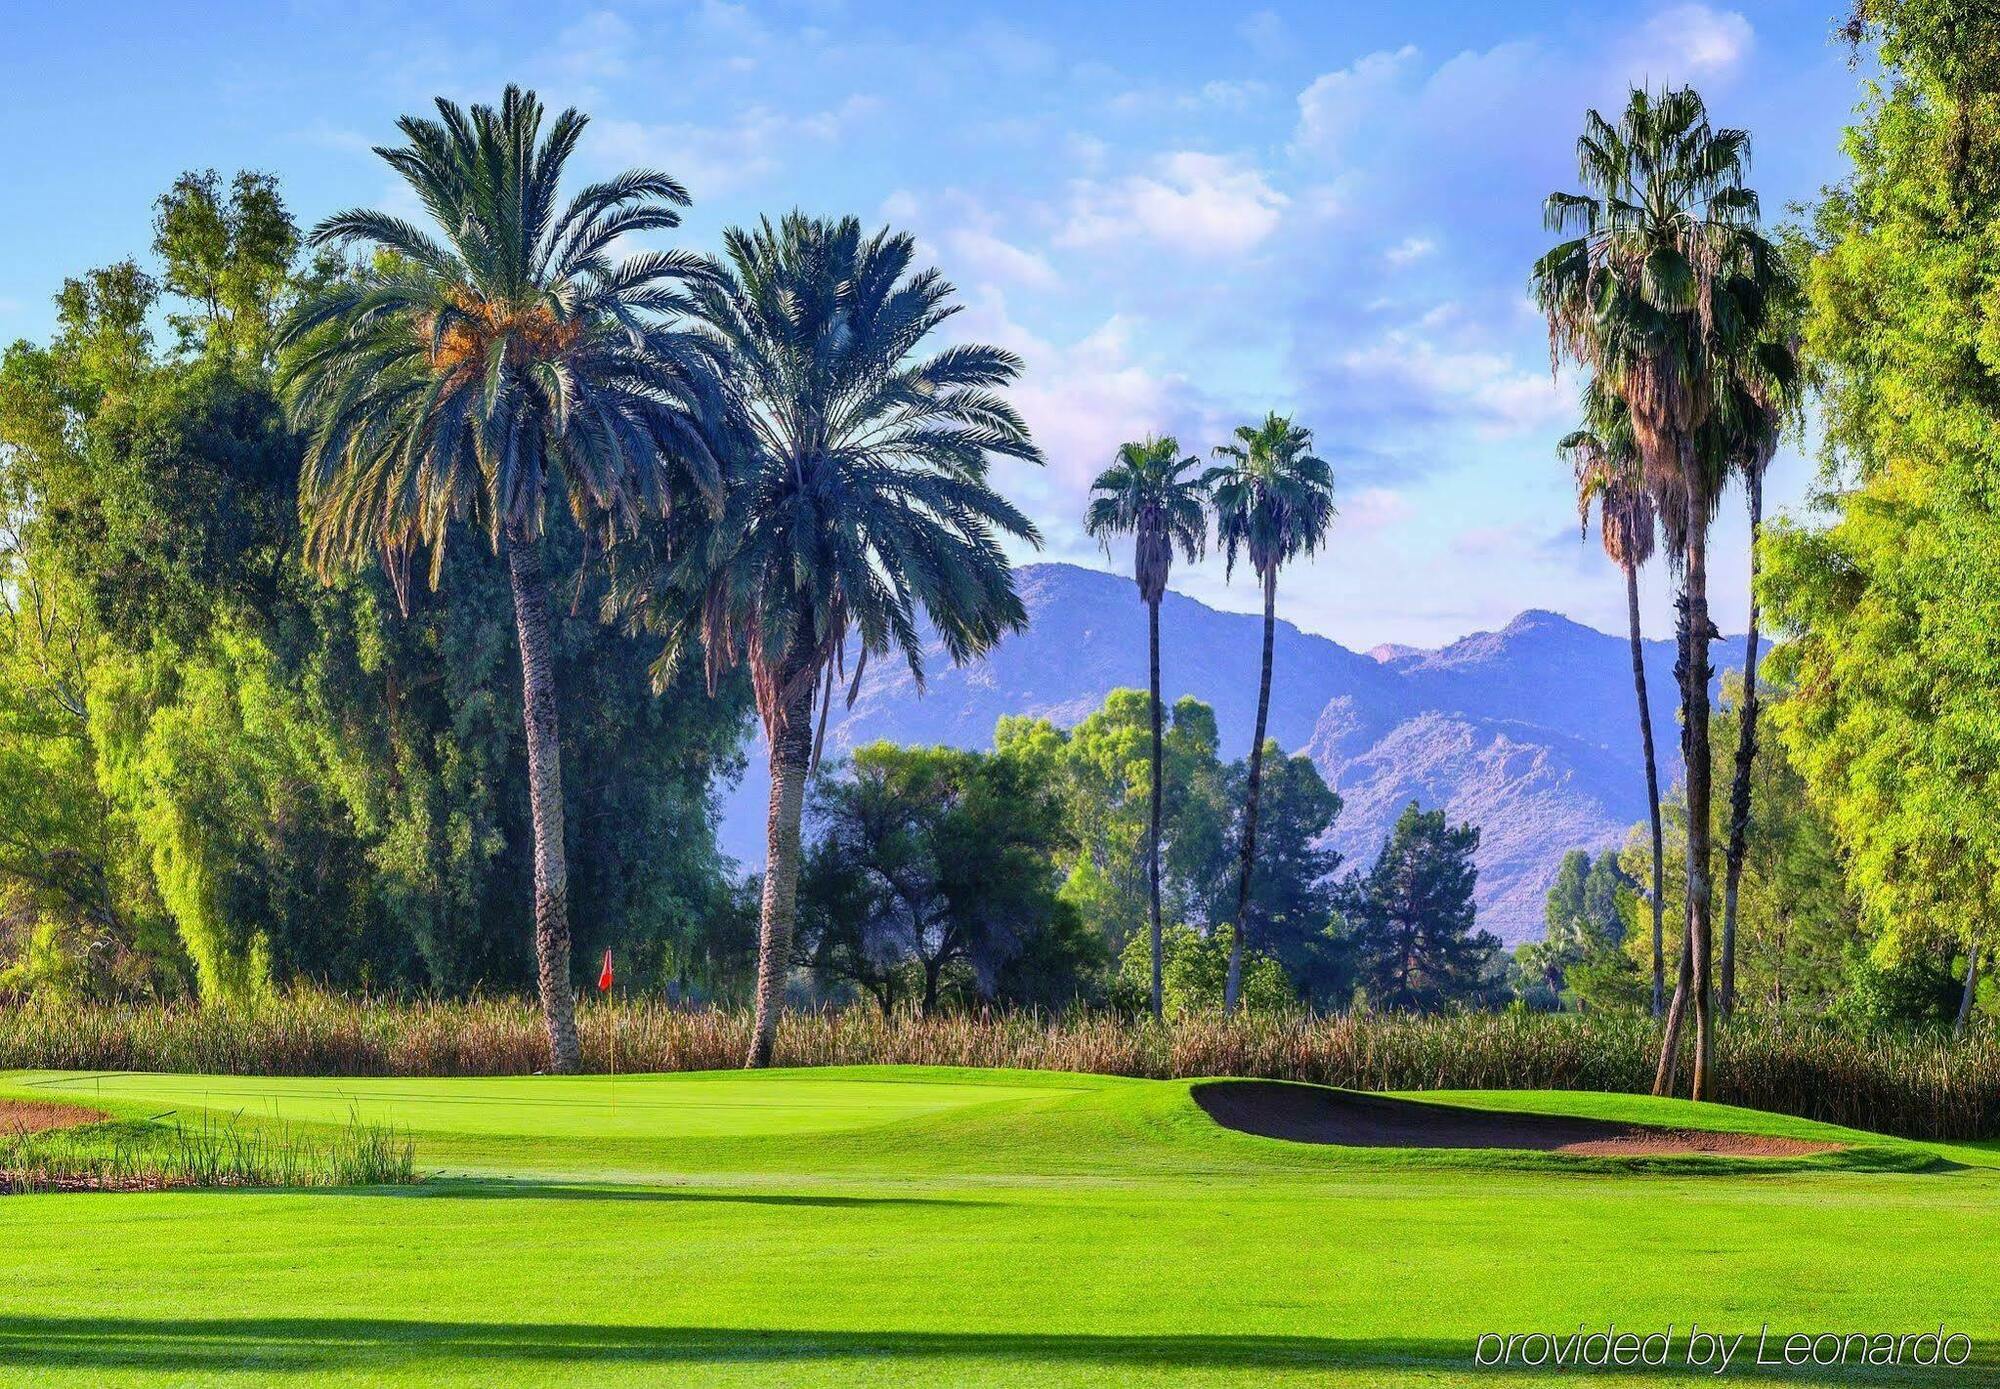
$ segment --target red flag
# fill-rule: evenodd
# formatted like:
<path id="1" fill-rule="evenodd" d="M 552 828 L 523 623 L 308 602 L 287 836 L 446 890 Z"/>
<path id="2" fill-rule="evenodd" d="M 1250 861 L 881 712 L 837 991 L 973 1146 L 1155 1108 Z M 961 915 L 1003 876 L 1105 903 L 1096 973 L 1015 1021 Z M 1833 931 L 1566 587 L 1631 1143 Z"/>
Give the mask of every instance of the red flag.
<path id="1" fill-rule="evenodd" d="M 598 981 L 599 991 L 608 992 L 611 988 L 614 980 L 611 949 L 606 949 L 604 953 L 603 965 Z"/>

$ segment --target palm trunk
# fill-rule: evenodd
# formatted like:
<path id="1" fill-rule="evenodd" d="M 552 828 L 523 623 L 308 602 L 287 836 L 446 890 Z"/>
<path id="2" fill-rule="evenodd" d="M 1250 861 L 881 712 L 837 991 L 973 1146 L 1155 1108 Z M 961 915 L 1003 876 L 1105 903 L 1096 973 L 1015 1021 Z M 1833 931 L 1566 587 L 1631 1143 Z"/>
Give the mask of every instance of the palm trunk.
<path id="1" fill-rule="evenodd" d="M 1225 1014 L 1233 1014 L 1240 995 L 1242 958 L 1248 931 L 1251 890 L 1260 797 L 1262 763 L 1267 724 L 1274 646 L 1276 564 L 1265 572 L 1261 670 L 1254 736 L 1249 762 L 1236 917 L 1231 946 L 1225 989 Z"/>
<path id="2" fill-rule="evenodd" d="M 1163 957 L 1160 891 L 1161 828 L 1163 791 L 1162 710 L 1160 683 L 1159 602 L 1157 598 L 1148 602 L 1151 741 L 1151 799 L 1148 855 L 1151 976 L 1151 1010 L 1155 1021 L 1163 1021 Z"/>
<path id="3" fill-rule="evenodd" d="M 1636 564 L 1624 566 L 1627 584 L 1629 636 L 1645 766 L 1651 835 L 1652 997 L 1652 1015 L 1658 1019 L 1664 1011 L 1663 920 L 1663 830 L 1657 766 L 1644 661 Z"/>
<path id="4" fill-rule="evenodd" d="M 1756 726 L 1759 706 L 1757 680 L 1759 617 L 1756 587 L 1759 568 L 1756 548 L 1761 526 L 1762 470 L 1753 470 L 1747 480 L 1750 522 L 1750 600 L 1743 675 L 1744 689 L 1731 793 L 1731 816 L 1725 856 L 1726 867 L 1719 1009 L 1725 1018 L 1733 1013 L 1735 998 L 1735 946 L 1739 887 L 1744 865 L 1751 811 L 1752 773 L 1756 748 Z"/>
<path id="5" fill-rule="evenodd" d="M 1961 1036 L 1967 1026 L 1976 997 L 1979 960 L 1979 946 L 1976 941 L 1969 947 L 1968 960 L 1960 1004 L 1954 1026 L 1954 1036 Z"/>
<path id="6" fill-rule="evenodd" d="M 1708 649 L 1712 631 L 1707 600 L 1706 537 L 1700 524 L 1690 525 L 1687 560 L 1688 634 L 1689 659 L 1686 680 L 1688 854 L 1687 863 L 1689 930 L 1696 1035 L 1694 1067 L 1689 1097 L 1699 1101 L 1710 1097 L 1713 1055 L 1713 1020 L 1711 1016 L 1712 806 Z M 1691 491 L 1691 521 L 1699 521 Z"/>
<path id="7" fill-rule="evenodd" d="M 783 1003 L 795 922 L 803 804 L 812 748 L 812 704 L 816 681 L 803 680 L 776 727 L 767 726 L 771 783 L 767 821 L 767 859 L 762 892 L 757 989 L 754 1029 L 746 1065 L 752 1068 L 768 1066 L 773 1059 L 777 1026 Z"/>
<path id="8" fill-rule="evenodd" d="M 574 1073 L 581 1063 L 570 971 L 571 948 L 566 893 L 565 820 L 549 606 L 540 541 L 510 534 L 506 545 L 523 679 L 523 697 L 533 838 L 534 914 L 539 991 L 549 1042 L 551 1072 Z"/>

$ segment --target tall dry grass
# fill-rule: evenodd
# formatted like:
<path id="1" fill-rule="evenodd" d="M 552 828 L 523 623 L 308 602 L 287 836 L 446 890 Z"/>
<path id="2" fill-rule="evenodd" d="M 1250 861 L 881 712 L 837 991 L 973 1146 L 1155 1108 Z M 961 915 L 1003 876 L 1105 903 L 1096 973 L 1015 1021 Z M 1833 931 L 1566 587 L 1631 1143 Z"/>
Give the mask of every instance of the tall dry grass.
<path id="1" fill-rule="evenodd" d="M 1397 1016 L 1198 1018 L 1163 1027 L 1100 1012 L 1047 1017 L 1023 1013 L 883 1017 L 872 1008 L 791 1013 L 779 1028 L 779 1065 L 927 1064 L 1064 1070 L 1158 1078 L 1227 1075 L 1300 1080 L 1370 1089 L 1547 1088 L 1644 1093 L 1650 1086 L 1659 1034 L 1649 1019 L 1603 1015 L 1471 1014 L 1422 1018 Z M 487 1075 L 532 1073 L 544 1064 L 546 1043 L 539 1015 L 527 1000 L 392 1002 L 305 992 L 250 1008 L 34 1003 L 0 1011 L 0 1068 L 349 1075 Z M 1913 1137 L 1972 1138 L 2000 1135 L 2000 1041 L 1988 1032 L 1957 1040 L 1927 1036 L 1858 1038 L 1816 1023 L 1738 1021 L 1720 1031 L 1718 1100 Z M 587 1069 L 609 1069 L 614 1026 L 620 1071 L 674 1071 L 736 1067 L 747 1049 L 750 1015 L 643 1001 L 585 1004 L 579 1014 Z"/>

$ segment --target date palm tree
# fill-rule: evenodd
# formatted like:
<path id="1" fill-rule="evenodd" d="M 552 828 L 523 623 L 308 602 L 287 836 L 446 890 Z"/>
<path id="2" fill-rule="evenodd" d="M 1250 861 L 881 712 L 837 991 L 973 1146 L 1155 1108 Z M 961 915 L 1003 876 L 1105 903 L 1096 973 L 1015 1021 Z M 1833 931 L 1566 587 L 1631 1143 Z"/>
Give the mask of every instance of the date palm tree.
<path id="1" fill-rule="evenodd" d="M 1651 837 L 1652 1011 L 1656 1018 L 1664 1011 L 1663 918 L 1663 827 L 1658 775 L 1644 658 L 1638 584 L 1638 570 L 1653 557 L 1656 545 L 1656 508 L 1639 475 L 1639 464 L 1623 402 L 1605 388 L 1601 378 L 1590 383 L 1585 397 L 1585 415 L 1592 426 L 1567 434 L 1557 447 L 1575 470 L 1579 522 L 1586 531 L 1593 504 L 1598 512 L 1600 538 L 1605 554 L 1624 575 L 1628 610 L 1628 631 L 1645 769 Z"/>
<path id="2" fill-rule="evenodd" d="M 1160 903 L 1160 855 L 1163 778 L 1159 614 L 1176 548 L 1191 562 L 1201 555 L 1207 540 L 1206 493 L 1199 476 L 1191 475 L 1201 465 L 1195 456 L 1181 457 L 1178 442 L 1170 436 L 1122 444 L 1115 463 L 1095 480 L 1085 519 L 1085 532 L 1108 547 L 1112 537 L 1129 534 L 1134 537 L 1134 577 L 1148 616 L 1151 741 L 1151 786 L 1148 849 L 1149 924 L 1151 959 L 1151 1010 L 1156 1021 L 1163 1018 L 1163 969 Z"/>
<path id="3" fill-rule="evenodd" d="M 1246 555 L 1263 588 L 1263 625 L 1259 693 L 1249 765 L 1240 853 L 1236 916 L 1225 986 L 1225 1012 L 1233 1012 L 1239 998 L 1244 941 L 1250 930 L 1249 913 L 1273 659 L 1276 585 L 1280 567 L 1294 558 L 1314 553 L 1323 544 L 1336 513 L 1332 467 L 1312 453 L 1311 431 L 1274 412 L 1259 424 L 1239 426 L 1233 443 L 1217 446 L 1213 454 L 1226 461 L 1204 475 L 1228 575 L 1241 555 Z"/>
<path id="4" fill-rule="evenodd" d="M 1592 109 L 1578 144 L 1581 192 L 1558 192 L 1547 199 L 1544 217 L 1551 231 L 1575 233 L 1536 261 L 1534 293 L 1549 322 L 1552 350 L 1593 370 L 1626 405 L 1644 482 L 1653 495 L 1670 554 L 1681 570 L 1681 695 L 1688 824 L 1686 928 L 1676 991 L 1669 1010 L 1655 1090 L 1671 1087 L 1685 1006 L 1692 999 L 1697 1024 L 1691 1095 L 1703 1099 L 1712 1092 L 1711 941 L 1712 771 L 1709 694 L 1708 533 L 1731 463 L 1710 420 L 1729 393 L 1733 363 L 1754 349 L 1771 290 L 1783 274 L 1773 247 L 1757 230 L 1759 199 L 1742 181 L 1750 142 L 1745 130 L 1712 127 L 1699 94 L 1685 87 L 1656 94 L 1635 88 L 1616 126 Z"/>
<path id="5" fill-rule="evenodd" d="M 927 338 L 956 312 L 953 287 L 933 269 L 914 269 L 914 240 L 887 229 L 865 235 L 857 218 L 818 219 L 797 213 L 725 234 L 727 260 L 697 294 L 697 311 L 716 347 L 729 353 L 741 441 L 719 529 L 684 542 L 671 525 L 616 587 L 616 599 L 635 623 L 666 638 L 656 673 L 664 679 L 699 650 L 712 683 L 730 665 L 746 663 L 769 748 L 771 782 L 760 928 L 756 1020 L 746 1064 L 764 1066 L 772 1057 L 794 926 L 802 802 L 838 677 L 850 675 L 850 703 L 869 657 L 899 653 L 922 685 L 924 647 L 918 616 L 927 617 L 950 660 L 969 661 L 1027 622 L 1001 539 L 1040 540 L 1031 522 L 987 482 L 992 456 L 1042 461 L 1022 419 L 1001 392 L 1021 371 L 1020 359 L 1001 349 L 966 343 L 921 356 Z"/>
<path id="6" fill-rule="evenodd" d="M 281 387 L 306 444 L 301 489 L 308 557 L 324 576 L 377 557 L 406 603 L 411 558 L 426 549 L 434 585 L 451 534 L 476 529 L 508 563 L 519 647 L 533 837 L 534 937 L 552 1069 L 571 1072 L 581 1064 L 571 985 L 562 779 L 544 534 L 548 510 L 559 498 L 585 526 L 622 531 L 680 494 L 721 499 L 721 473 L 707 433 L 722 414 L 718 356 L 709 340 L 674 324 L 705 262 L 669 251 L 613 257 L 618 237 L 675 226 L 688 195 L 666 174 L 639 169 L 581 189 L 566 205 L 559 201 L 560 177 L 587 119 L 567 109 L 542 132 L 543 108 L 532 93 L 507 87 L 498 108 L 437 101 L 438 119 L 403 118 L 405 145 L 377 151 L 410 186 L 436 223 L 435 234 L 382 211 L 342 211 L 314 229 L 315 245 L 366 245 L 373 259 L 304 301 L 281 329 Z"/>

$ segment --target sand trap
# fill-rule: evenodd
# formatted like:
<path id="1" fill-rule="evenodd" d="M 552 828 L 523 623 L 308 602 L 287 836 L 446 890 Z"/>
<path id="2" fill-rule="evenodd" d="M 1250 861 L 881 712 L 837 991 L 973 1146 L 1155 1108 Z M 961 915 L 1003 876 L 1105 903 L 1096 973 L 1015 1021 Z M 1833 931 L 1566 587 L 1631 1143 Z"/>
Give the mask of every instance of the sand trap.
<path id="1" fill-rule="evenodd" d="M 1193 1098 L 1209 1116 L 1225 1127 L 1266 1137 L 1300 1142 L 1363 1147 L 1524 1150 L 1600 1156 L 1722 1155 L 1736 1157 L 1797 1157 L 1836 1150 L 1844 1145 L 1748 1134 L 1674 1129 L 1567 1116 L 1499 1112 L 1408 1100 L 1318 1086 L 1246 1080 L 1209 1082 L 1193 1086 Z"/>
<path id="2" fill-rule="evenodd" d="M 99 1111 L 71 1104 L 52 1102 L 0 1099 L 0 1137 L 79 1126 L 100 1122 L 107 1117 Z"/>

